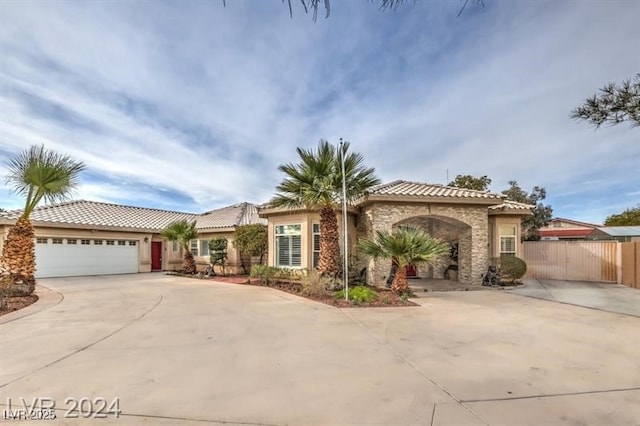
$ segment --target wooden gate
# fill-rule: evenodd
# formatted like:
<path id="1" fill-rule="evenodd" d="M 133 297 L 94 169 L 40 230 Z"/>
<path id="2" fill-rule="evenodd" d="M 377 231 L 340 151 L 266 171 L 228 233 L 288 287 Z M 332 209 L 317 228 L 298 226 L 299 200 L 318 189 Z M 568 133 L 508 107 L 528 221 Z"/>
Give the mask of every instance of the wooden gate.
<path id="1" fill-rule="evenodd" d="M 633 288 L 640 289 L 640 242 L 626 242 L 621 244 L 622 258 L 622 282 L 623 284 Z"/>
<path id="2" fill-rule="evenodd" d="M 614 241 L 528 241 L 523 243 L 524 249 L 524 259 L 527 264 L 527 277 L 532 278 L 605 282 L 617 282 L 618 260 L 618 242 Z"/>

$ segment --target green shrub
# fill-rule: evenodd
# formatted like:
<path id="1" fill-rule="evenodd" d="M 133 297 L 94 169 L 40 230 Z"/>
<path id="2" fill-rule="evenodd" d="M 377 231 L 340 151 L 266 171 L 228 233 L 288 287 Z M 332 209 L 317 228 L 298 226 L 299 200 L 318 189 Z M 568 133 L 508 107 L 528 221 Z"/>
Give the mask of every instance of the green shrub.
<path id="1" fill-rule="evenodd" d="M 311 270 L 306 276 L 301 277 L 301 282 L 302 286 L 301 295 L 308 297 L 320 297 L 327 296 L 329 293 L 328 289 L 331 284 L 331 280 L 327 277 L 323 277 L 320 273 L 315 270 Z"/>
<path id="2" fill-rule="evenodd" d="M 511 280 L 513 282 L 520 279 L 525 275 L 527 270 L 527 266 L 525 261 L 517 257 L 513 256 L 502 256 L 500 259 L 500 267 L 501 273 L 503 277 L 508 276 Z"/>
<path id="3" fill-rule="evenodd" d="M 258 278 L 262 280 L 265 285 L 269 285 L 272 282 L 278 271 L 278 268 L 273 267 L 259 264 L 260 265 L 253 265 L 250 272 L 250 278 Z"/>
<path id="4" fill-rule="evenodd" d="M 369 303 L 377 299 L 378 293 L 368 287 L 364 286 L 356 286 L 349 289 L 348 298 L 355 304 L 365 303 Z M 339 298 L 345 299 L 345 290 L 341 290 L 336 294 L 336 298 L 341 299 Z"/>

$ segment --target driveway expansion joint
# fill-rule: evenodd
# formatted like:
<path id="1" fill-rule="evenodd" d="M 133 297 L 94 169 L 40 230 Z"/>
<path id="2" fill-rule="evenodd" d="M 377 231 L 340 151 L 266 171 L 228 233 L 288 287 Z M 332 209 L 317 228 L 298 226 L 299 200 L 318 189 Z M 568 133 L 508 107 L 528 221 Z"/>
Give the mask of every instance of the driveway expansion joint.
<path id="1" fill-rule="evenodd" d="M 127 328 L 140 320 L 159 306 L 163 300 L 163 295 L 159 294 L 160 297 L 152 307 L 137 317 L 131 320 L 115 330 L 99 339 L 88 344 L 41 367 L 39 367 L 21 376 L 0 385 L 0 389 L 17 382 L 33 374 L 43 370 L 88 349 L 97 344 L 113 336 L 126 328 Z"/>

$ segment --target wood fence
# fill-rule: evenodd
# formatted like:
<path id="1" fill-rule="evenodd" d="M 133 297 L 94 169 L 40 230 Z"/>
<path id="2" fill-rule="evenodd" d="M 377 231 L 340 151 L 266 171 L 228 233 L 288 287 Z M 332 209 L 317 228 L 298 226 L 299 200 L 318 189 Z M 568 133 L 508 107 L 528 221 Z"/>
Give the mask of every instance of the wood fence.
<path id="1" fill-rule="evenodd" d="M 621 258 L 622 274 L 621 281 L 623 284 L 633 288 L 640 289 L 640 242 L 626 242 L 621 244 Z"/>
<path id="2" fill-rule="evenodd" d="M 528 241 L 523 243 L 524 251 L 523 259 L 527 262 L 527 277 L 532 278 L 604 282 L 619 283 L 620 268 L 619 243 L 614 241 Z"/>

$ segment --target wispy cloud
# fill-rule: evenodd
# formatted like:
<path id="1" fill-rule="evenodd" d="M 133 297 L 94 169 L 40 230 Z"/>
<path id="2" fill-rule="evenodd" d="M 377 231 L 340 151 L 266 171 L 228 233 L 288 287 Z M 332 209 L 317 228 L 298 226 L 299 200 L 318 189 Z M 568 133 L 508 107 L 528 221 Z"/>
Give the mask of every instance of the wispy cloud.
<path id="1" fill-rule="evenodd" d="M 640 5 L 636 2 L 489 2 L 485 8 L 472 8 L 456 19 L 458 2 L 406 4 L 395 12 L 379 12 L 373 4 L 354 2 L 337 3 L 330 18 L 314 24 L 304 15 L 289 18 L 287 9 L 277 2 L 231 2 L 226 8 L 210 2 L 70 2 L 58 3 L 4 2 L 0 8 L 0 48 L 4 54 L 0 74 L 0 156 L 7 156 L 29 145 L 42 143 L 85 161 L 91 174 L 83 183 L 78 194 L 86 198 L 199 212 L 238 201 L 266 202 L 280 179 L 276 165 L 294 159 L 296 146 L 314 146 L 320 138 L 350 140 L 385 181 L 398 178 L 445 183 L 447 174 L 490 175 L 498 192 L 511 178 L 523 186 L 544 185 L 557 215 L 599 221 L 632 201 L 640 185 L 640 177 L 632 172 L 640 158 L 639 132 L 624 125 L 597 131 L 569 119 L 570 110 L 608 81 L 618 81 L 640 72 L 640 59 L 633 52 L 640 37 L 637 21 Z M 4 188 L 0 190 L 3 205 L 19 204 Z"/>

